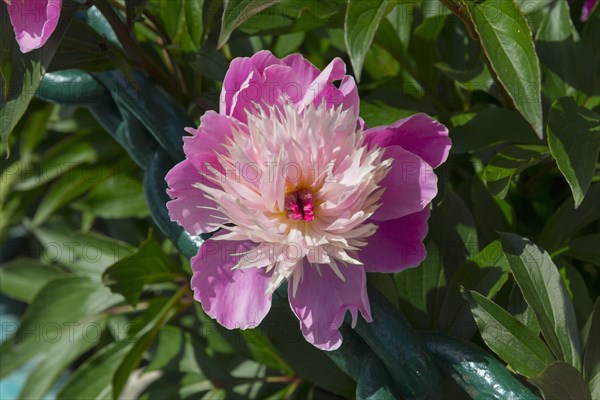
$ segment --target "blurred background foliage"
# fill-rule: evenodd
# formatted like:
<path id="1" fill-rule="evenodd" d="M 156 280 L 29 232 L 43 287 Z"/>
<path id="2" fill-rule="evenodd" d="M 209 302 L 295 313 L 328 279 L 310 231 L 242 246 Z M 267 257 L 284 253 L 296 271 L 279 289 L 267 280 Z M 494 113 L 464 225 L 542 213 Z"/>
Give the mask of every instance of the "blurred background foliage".
<path id="1" fill-rule="evenodd" d="M 144 399 L 187 398 L 353 398 L 356 383 L 325 355 L 304 341 L 285 301 L 277 302 L 260 328 L 244 331 L 226 331 L 205 315 L 189 289 L 190 264 L 153 224 L 143 191 L 143 170 L 80 103 L 77 87 L 40 80 L 43 73 L 76 69 L 98 74 L 117 69 L 131 83 L 140 70 L 155 80 L 195 123 L 206 110 L 217 109 L 222 81 L 231 59 L 269 48 L 278 58 L 299 51 L 321 70 L 335 57 L 343 58 L 359 82 L 361 115 L 369 126 L 388 124 L 417 112 L 427 112 L 449 127 L 453 145 L 449 161 L 438 170 L 440 192 L 434 203 L 427 243 L 428 256 L 421 266 L 392 276 L 375 274 L 368 278 L 416 329 L 441 331 L 486 348 L 523 381 L 546 398 L 600 398 L 600 162 L 600 11 L 597 6 L 586 23 L 580 20 L 582 1 L 545 0 L 423 1 L 385 0 L 194 0 L 64 1 L 60 27 L 42 51 L 19 54 L 2 1 L 0 143 L 0 237 L 2 241 L 0 280 L 4 312 L 23 313 L 19 324 L 3 324 L 1 378 L 30 365 L 20 399 L 41 398 L 54 387 L 60 398 L 105 398 L 131 396 Z M 469 397 L 447 378 L 442 382 L 444 398 Z M 58 92 L 71 105 L 46 103 Z"/>

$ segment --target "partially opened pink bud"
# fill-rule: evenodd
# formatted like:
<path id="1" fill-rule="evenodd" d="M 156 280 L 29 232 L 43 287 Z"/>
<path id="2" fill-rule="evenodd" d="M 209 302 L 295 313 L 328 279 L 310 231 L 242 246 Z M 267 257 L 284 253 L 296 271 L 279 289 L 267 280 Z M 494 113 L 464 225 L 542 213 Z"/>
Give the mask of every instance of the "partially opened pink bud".
<path id="1" fill-rule="evenodd" d="M 62 0 L 4 0 L 8 8 L 9 17 L 15 33 L 16 39 L 20 47 L 21 52 L 26 53 L 43 46 L 54 31 L 58 23 L 61 10 Z"/>
<path id="2" fill-rule="evenodd" d="M 451 144 L 445 127 L 424 114 L 417 114 L 392 125 L 364 130 L 364 123 L 359 117 L 359 97 L 354 79 L 345 73 L 345 63 L 336 57 L 322 72 L 298 53 L 280 60 L 267 51 L 262 51 L 249 58 L 235 58 L 224 80 L 219 114 L 210 110 L 202 117 L 199 129 L 187 129 L 193 135 L 184 137 L 185 160 L 174 167 L 166 176 L 172 201 L 167 203 L 171 218 L 193 235 L 221 230 L 204 244 L 192 261 L 194 273 L 191 284 L 196 298 L 210 316 L 227 328 L 252 328 L 259 324 L 270 309 L 272 294 L 284 281 L 288 281 L 288 297 L 306 340 L 322 350 L 334 350 L 341 345 L 340 327 L 348 310 L 356 324 L 359 311 L 368 322 L 372 319 L 366 288 L 366 272 L 394 272 L 418 265 L 425 257 L 424 238 L 426 234 L 430 203 L 437 193 L 437 178 L 432 170 L 446 160 Z"/>
<path id="3" fill-rule="evenodd" d="M 581 17 L 581 21 L 587 21 L 593 9 L 596 4 L 597 0 L 584 0 L 584 3 L 582 9 Z"/>

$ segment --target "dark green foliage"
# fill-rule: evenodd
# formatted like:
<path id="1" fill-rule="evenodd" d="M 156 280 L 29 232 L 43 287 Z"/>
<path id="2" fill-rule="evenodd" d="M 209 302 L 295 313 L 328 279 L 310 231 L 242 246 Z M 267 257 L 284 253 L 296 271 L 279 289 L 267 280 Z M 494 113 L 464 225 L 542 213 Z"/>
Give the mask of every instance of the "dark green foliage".
<path id="1" fill-rule="evenodd" d="M 399 0 L 160 0 L 64 2 L 59 28 L 44 48 L 21 55 L 14 39 L 5 3 L 0 0 L 0 255 L 0 292 L 26 306 L 19 329 L 0 346 L 2 378 L 35 359 L 20 398 L 42 398 L 67 370 L 57 398 L 116 398 L 132 389 L 127 385 L 141 376 L 150 380 L 137 396 L 142 399 L 212 399 L 433 398 L 440 393 L 455 397 L 597 399 L 600 392 L 600 87 L 600 7 L 595 8 L 587 22 L 579 21 L 581 1 L 475 0 L 411 1 Z M 448 162 L 438 169 L 439 193 L 433 203 L 426 245 L 428 256 L 419 267 L 388 276 L 369 274 L 369 287 L 374 323 L 359 321 L 356 331 L 343 324 L 344 347 L 327 355 L 304 341 L 284 295 L 276 292 L 272 311 L 258 329 L 229 332 L 205 315 L 189 287 L 190 260 L 201 243 L 168 219 L 165 172 L 183 158 L 181 136 L 207 110 L 218 109 L 221 84 L 231 59 L 268 49 L 279 57 L 298 51 L 322 70 L 334 57 L 342 57 L 359 83 L 361 115 L 369 126 L 389 124 L 417 112 L 427 112 L 449 127 L 453 146 Z"/>

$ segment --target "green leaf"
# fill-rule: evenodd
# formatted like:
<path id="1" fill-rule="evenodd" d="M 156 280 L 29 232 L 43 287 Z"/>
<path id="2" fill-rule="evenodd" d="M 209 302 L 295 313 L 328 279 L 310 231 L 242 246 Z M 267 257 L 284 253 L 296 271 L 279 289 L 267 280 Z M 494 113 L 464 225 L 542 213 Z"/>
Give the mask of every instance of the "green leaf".
<path id="1" fill-rule="evenodd" d="M 577 106 L 572 98 L 566 97 L 556 100 L 553 104 L 549 112 L 547 133 L 549 146 L 552 156 L 556 159 L 558 167 L 568 182 L 573 194 L 576 209 L 581 203 L 590 185 L 595 169 L 600 149 L 600 115 L 593 112 Z"/>
<path id="2" fill-rule="evenodd" d="M 343 17 L 340 12 L 344 10 L 341 0 L 322 2 L 305 1 L 299 2 L 296 0 L 283 0 L 274 5 L 265 13 L 260 13 L 248 19 L 241 25 L 240 30 L 247 34 L 253 35 L 258 34 L 286 34 L 294 32 L 308 32 L 313 31 L 325 25 L 329 27 L 343 28 Z M 340 29 L 339 33 L 343 44 L 343 33 Z"/>
<path id="3" fill-rule="evenodd" d="M 411 1 L 403 1 L 392 9 L 386 17 L 386 21 L 393 30 L 400 41 L 400 45 L 404 53 L 408 47 L 410 39 L 412 21 L 417 17 L 414 12 L 415 8 L 420 5 Z"/>
<path id="4" fill-rule="evenodd" d="M 73 4 L 63 5 L 57 27 L 46 43 L 40 48 L 24 54 L 20 50 L 14 39 L 14 33 L 10 32 L 10 24 L 4 24 L 9 20 L 7 6 L 3 2 L 0 6 L 0 20 L 4 26 L 2 27 L 3 49 L 0 53 L 0 71 L 4 72 L 10 67 L 10 77 L 6 74 L 1 74 L 5 81 L 1 92 L 2 98 L 0 105 L 0 139 L 5 143 L 10 133 L 24 114 L 30 102 L 33 98 L 44 74 L 70 23 L 74 9 Z M 8 57 L 10 51 L 12 47 L 12 56 Z M 9 88 L 5 93 L 4 87 Z"/>
<path id="5" fill-rule="evenodd" d="M 30 167 L 28 173 L 21 173 L 22 180 L 15 185 L 15 190 L 30 190 L 41 186 L 60 176 L 70 172 L 76 167 L 82 164 L 91 164 L 96 162 L 103 156 L 115 152 L 117 148 L 113 141 L 106 135 L 95 137 L 91 140 L 89 135 L 75 135 L 66 138 L 48 150 L 41 158 L 38 168 Z"/>
<path id="6" fill-rule="evenodd" d="M 475 176 L 472 180 L 471 185 L 471 201 L 474 218 L 477 223 L 479 236 L 482 244 L 490 243 L 494 240 L 499 238 L 498 232 L 509 231 L 511 228 L 514 212 L 509 202 L 491 195 L 479 177 Z"/>
<path id="7" fill-rule="evenodd" d="M 259 327 L 289 366 L 296 372 L 296 376 L 319 386 L 327 391 L 343 397 L 353 398 L 355 390 L 355 385 L 352 379 L 338 368 L 325 354 L 306 342 L 298 328 L 297 320 L 289 310 L 289 304 L 274 304 L 269 313 Z"/>
<path id="8" fill-rule="evenodd" d="M 169 37 L 174 38 L 178 33 L 182 23 L 183 0 L 158 0 L 159 6 L 158 14 L 160 18 Z"/>
<path id="9" fill-rule="evenodd" d="M 367 52 L 364 60 L 363 69 L 368 74 L 370 78 L 376 81 L 381 81 L 387 78 L 395 78 L 401 71 L 401 65 L 386 48 L 382 47 L 375 40 Z"/>
<path id="10" fill-rule="evenodd" d="M 183 336 L 183 331 L 177 327 L 169 325 L 165 325 L 160 331 L 156 341 L 151 351 L 150 358 L 150 362 L 144 370 L 144 372 L 157 371 L 164 369 L 173 361 L 182 356 Z"/>
<path id="11" fill-rule="evenodd" d="M 347 49 L 357 81 L 360 81 L 361 74 L 365 56 L 371 46 L 372 42 L 381 20 L 384 16 L 389 5 L 387 0 L 349 0 L 346 11 L 344 29 L 344 36 Z"/>
<path id="12" fill-rule="evenodd" d="M 129 341 L 122 341 L 118 342 L 114 342 L 102 348 L 89 358 L 73 373 L 65 384 L 58 393 L 57 398 L 64 399 L 105 399 L 110 398 L 111 392 L 111 380 L 120 362 L 134 344 Z"/>
<path id="13" fill-rule="evenodd" d="M 144 354 L 150 347 L 156 337 L 157 331 L 152 330 L 141 336 L 135 339 L 132 347 L 128 351 L 121 361 L 113 376 L 112 387 L 113 398 L 117 400 L 131 374 L 140 363 Z"/>
<path id="14" fill-rule="evenodd" d="M 493 85 L 494 81 L 486 65 L 482 63 L 468 70 L 458 70 L 445 63 L 436 63 L 435 66 L 459 87 L 470 92 L 478 90 L 489 92 Z"/>
<path id="15" fill-rule="evenodd" d="M 561 257 L 554 261 L 559 266 L 559 270 L 569 294 L 572 300 L 579 327 L 582 327 L 593 310 L 593 303 L 589 297 L 586 283 L 577 268 L 567 262 Z"/>
<path id="16" fill-rule="evenodd" d="M 30 162 L 35 150 L 38 146 L 45 138 L 47 134 L 47 124 L 54 110 L 55 106 L 51 104 L 34 102 L 30 104 L 28 111 L 28 116 L 26 120 L 23 120 L 23 127 L 20 131 L 20 158 L 24 160 L 27 164 Z"/>
<path id="17" fill-rule="evenodd" d="M 486 55 L 499 83 L 507 93 L 516 108 L 531 125 L 539 137 L 543 138 L 540 70 L 539 62 L 536 54 L 531 32 L 526 20 L 513 1 L 499 0 L 488 0 L 480 2 L 469 0 L 461 0 L 467 9 Z"/>
<path id="18" fill-rule="evenodd" d="M 360 115 L 368 126 L 372 127 L 392 124 L 401 119 L 414 115 L 415 111 L 396 108 L 382 101 L 376 100 L 371 101 L 367 100 L 361 100 L 360 105 Z"/>
<path id="19" fill-rule="evenodd" d="M 147 0 L 130 0 L 125 2 L 126 10 L 127 22 L 130 27 L 136 22 L 142 20 L 142 15 L 146 5 Z"/>
<path id="20" fill-rule="evenodd" d="M 135 329 L 131 336 L 125 339 L 125 342 L 135 341 L 133 345 L 119 364 L 114 374 L 112 381 L 112 394 L 114 399 L 118 399 L 130 375 L 139 364 L 144 354 L 153 343 L 160 330 L 170 315 L 171 312 L 183 295 L 188 291 L 188 287 L 182 287 L 170 298 L 156 303 L 148 309 L 143 317 L 145 326 Z"/>
<path id="21" fill-rule="evenodd" d="M 568 249 L 566 255 L 576 259 L 591 263 L 597 266 L 600 266 L 600 234 L 591 234 L 571 239 L 567 244 Z"/>
<path id="22" fill-rule="evenodd" d="M 550 365 L 536 377 L 528 380 L 539 389 L 543 395 L 544 399 L 551 400 L 592 400 L 590 392 L 580 372 L 567 363 L 558 361 Z"/>
<path id="23" fill-rule="evenodd" d="M 73 334 L 68 341 L 61 341 L 51 346 L 44 354 L 44 358 L 41 362 L 37 363 L 34 369 L 28 376 L 22 390 L 19 395 L 19 399 L 39 399 L 44 398 L 45 394 L 51 389 L 54 384 L 60 377 L 66 368 L 83 354 L 93 348 L 99 341 L 101 337 L 101 333 L 105 327 L 106 320 L 98 320 L 92 325 L 88 325 L 83 329 L 73 330 Z"/>
<path id="24" fill-rule="evenodd" d="M 435 6 L 425 11 L 426 18 L 414 29 L 409 46 L 409 53 L 415 61 L 417 68 L 416 78 L 423 84 L 424 88 L 433 90 L 437 85 L 440 75 L 441 75 L 435 64 L 438 60 L 437 52 L 431 50 L 436 48 L 436 43 L 444 27 L 447 16 L 443 7 L 435 7 Z M 431 6 L 435 3 L 424 2 L 423 6 L 425 7 L 427 3 Z"/>
<path id="25" fill-rule="evenodd" d="M 580 45 L 576 52 L 574 62 L 577 68 L 577 73 L 576 78 L 578 83 L 577 88 L 585 93 L 587 96 L 578 96 L 577 103 L 588 108 L 592 108 L 600 104 L 600 55 L 596 50 L 599 44 L 598 37 L 600 30 L 600 8 L 596 6 L 592 11 L 587 22 L 583 26 Z"/>
<path id="26" fill-rule="evenodd" d="M 109 290 L 91 279 L 84 277 L 68 277 L 51 281 L 43 287 L 27 310 L 23 317 L 21 326 L 16 334 L 22 343 L 33 340 L 30 333 L 42 329 L 46 337 L 52 337 L 51 333 L 55 331 L 60 335 L 63 328 L 59 324 L 78 323 L 83 319 L 92 317 L 104 310 L 122 301 L 122 296 L 111 294 Z"/>
<path id="27" fill-rule="evenodd" d="M 49 66 L 47 71 L 83 70 L 89 72 L 107 71 L 117 67 L 129 72 L 131 67 L 127 64 L 128 60 L 121 47 L 113 42 L 111 35 L 100 34 L 91 25 L 82 20 L 75 19 L 71 24 L 63 40 Z M 79 97 L 98 98 L 102 93 L 101 91 L 91 90 L 89 86 L 84 89 L 83 93 L 74 85 L 67 91 L 57 93 L 57 91 L 64 90 L 64 83 L 60 84 L 52 80 L 48 82 L 42 81 L 37 94 L 43 99 L 60 94 L 63 99 L 72 104 L 76 104 Z M 88 12 L 88 18 L 95 19 L 101 18 L 95 7 L 91 7 Z"/>
<path id="28" fill-rule="evenodd" d="M 30 360 L 40 354 L 40 351 L 44 351 L 53 344 L 44 342 L 43 345 L 31 346 L 22 346 L 17 343 L 15 336 L 12 336 L 0 344 L 0 352 L 2 355 L 2 363 L 0 363 L 0 379 L 4 378 L 24 365 Z M 8 335 L 13 334 L 17 329 L 17 321 L 13 324 L 8 321 L 3 323 L 3 331 Z"/>
<path id="29" fill-rule="evenodd" d="M 43 264 L 38 261 L 24 258 L 11 260 L 0 268 L 0 291 L 5 294 L 15 299 L 23 301 L 27 303 L 31 303 L 40 290 L 50 281 L 63 277 L 68 276 L 68 274 L 55 267 Z"/>
<path id="30" fill-rule="evenodd" d="M 229 66 L 229 64 L 222 52 L 211 48 L 207 46 L 203 46 L 194 59 L 190 61 L 190 67 L 200 74 L 210 79 L 218 81 L 222 81 L 224 78 Z M 205 42 L 205 44 L 209 42 Z"/>
<path id="31" fill-rule="evenodd" d="M 591 325 L 593 321 L 594 317 L 593 311 L 588 317 L 585 323 L 581 329 L 580 330 L 579 334 L 580 338 L 580 342 L 584 348 L 585 350 L 585 345 L 588 343 L 590 334 Z"/>
<path id="32" fill-rule="evenodd" d="M 575 56 L 578 45 L 578 35 L 570 16 L 569 2 L 561 1 L 552 1 L 547 5 L 547 9 L 540 10 L 531 16 L 531 20 L 540 21 L 539 25 L 535 31 L 536 47 L 541 66 L 542 78 L 542 93 L 551 101 L 560 97 L 574 95 L 583 88 L 576 89 L 578 81 L 576 60 Z M 562 57 L 555 56 L 561 53 Z"/>
<path id="33" fill-rule="evenodd" d="M 438 206 L 433 208 L 429 225 L 430 229 L 429 234 L 441 247 L 441 256 L 445 264 L 447 269 L 446 273 L 450 274 L 458 268 L 465 260 L 473 258 L 479 251 L 479 241 L 475 224 L 473 217 L 463 199 L 448 188 L 444 199 Z"/>
<path id="34" fill-rule="evenodd" d="M 293 375 L 293 371 L 281 357 L 281 356 L 277 350 L 269 340 L 266 335 L 261 332 L 258 328 L 253 328 L 255 329 L 242 330 L 241 335 L 246 339 L 246 343 L 251 353 L 253 360 L 265 365 L 276 370 L 284 371 L 288 375 Z"/>
<path id="35" fill-rule="evenodd" d="M 202 330 L 201 335 L 204 342 L 201 346 L 210 349 L 210 352 L 235 355 L 235 359 L 239 358 L 254 360 L 274 370 L 281 371 L 289 376 L 293 376 L 294 372 L 284 359 L 278 350 L 269 339 L 266 333 L 263 333 L 259 328 L 243 330 L 237 330 L 231 331 L 223 328 L 203 312 L 199 310 L 199 319 L 202 326 Z M 215 360 L 207 359 L 201 361 L 201 367 L 205 374 L 212 380 L 216 382 L 227 378 L 230 363 L 219 362 Z M 218 368 L 212 368 L 208 369 L 206 364 L 220 363 Z M 195 332 L 197 328 L 193 326 L 187 327 L 191 332 Z M 282 304 L 288 305 L 287 297 Z"/>
<path id="36" fill-rule="evenodd" d="M 187 399 L 196 398 L 208 400 L 218 399 L 222 399 L 227 397 L 215 397 L 213 390 L 216 390 L 210 381 L 203 376 L 193 373 L 167 370 L 162 372 L 161 377 L 148 386 L 139 398 L 140 400 L 165 399 Z"/>
<path id="37" fill-rule="evenodd" d="M 30 167 L 23 159 L 17 159 L 13 162 L 9 163 L 0 176 L 0 241 L 7 237 L 11 227 L 22 223 L 23 219 L 36 204 L 40 196 L 40 192 L 17 192 L 11 189 L 25 173 L 26 174 Z"/>
<path id="38" fill-rule="evenodd" d="M 554 355 L 559 359 L 566 361 L 579 370 L 581 366 L 581 353 L 576 319 L 574 309 L 560 274 L 548 254 L 529 240 L 513 234 L 506 233 L 502 235 L 502 246 L 507 258 L 514 277 L 522 292 L 525 299 L 535 312 L 541 331 Z"/>
<path id="39" fill-rule="evenodd" d="M 550 351 L 536 333 L 532 332 L 523 324 L 495 303 L 475 291 L 464 291 L 463 295 L 470 304 L 472 312 L 483 339 L 487 345 L 517 372 L 527 377 L 533 376 L 539 373 L 555 359 Z"/>
<path id="40" fill-rule="evenodd" d="M 109 219 L 119 219 L 133 217 L 141 218 L 149 216 L 149 214 L 142 188 L 142 183 L 128 174 L 122 173 L 116 173 L 98 184 L 89 194 L 86 198 L 74 204 L 73 208 L 93 214 L 98 217 Z"/>
<path id="41" fill-rule="evenodd" d="M 151 283 L 168 282 L 172 282 L 178 277 L 182 275 L 182 271 L 174 261 L 162 251 L 160 244 L 151 237 L 141 244 L 139 250 L 117 262 L 106 270 L 103 275 L 103 283 L 110 288 L 113 293 L 118 293 L 124 296 L 127 302 L 135 307 L 143 290 L 144 285 Z"/>
<path id="42" fill-rule="evenodd" d="M 419 268 L 406 269 L 395 275 L 401 309 L 413 325 L 421 329 L 432 329 L 436 327 L 446 295 L 446 287 L 451 277 L 462 264 L 479 252 L 477 233 L 474 222 L 469 210 L 460 197 L 450 190 L 443 201 L 438 207 L 434 207 L 429 222 L 430 230 L 426 244 L 427 256 Z"/>
<path id="43" fill-rule="evenodd" d="M 519 287 L 514 281 L 509 296 L 507 310 L 518 320 L 527 327 L 530 331 L 535 332 L 539 337 L 540 328 L 534 312 L 531 307 L 527 304 Z"/>
<path id="44" fill-rule="evenodd" d="M 151 302 L 143 314 L 128 325 L 129 331 L 126 337 L 119 341 L 111 343 L 101 349 L 83 363 L 71 376 L 56 398 L 72 398 L 99 399 L 110 398 L 115 389 L 113 385 L 116 381 L 118 392 L 122 389 L 122 385 L 126 382 L 131 372 L 129 368 L 137 366 L 138 355 L 146 349 L 145 345 L 151 344 L 146 335 L 157 330 L 161 326 L 175 302 L 181 298 L 182 290 L 169 299 L 161 297 Z"/>
<path id="45" fill-rule="evenodd" d="M 541 144 L 542 142 L 535 136 L 535 132 L 523 117 L 519 113 L 502 108 L 487 108 L 478 112 L 469 121 L 464 124 L 454 127 L 451 132 L 452 142 L 453 140 L 452 152 L 461 153 L 475 150 L 503 142 L 536 143 Z"/>
<path id="46" fill-rule="evenodd" d="M 282 0 L 223 0 L 224 7 L 221 24 L 221 28 L 217 48 L 221 48 L 229 39 L 232 32 L 244 22 L 265 9 L 280 2 Z"/>
<path id="47" fill-rule="evenodd" d="M 597 298 L 594 307 L 591 318 L 590 329 L 591 335 L 589 335 L 585 347 L 583 362 L 583 373 L 586 380 L 588 382 L 590 391 L 596 394 L 600 393 L 600 335 L 597 334 L 600 332 L 600 298 Z"/>
<path id="48" fill-rule="evenodd" d="M 292 33 L 278 36 L 273 47 L 273 54 L 279 58 L 283 58 L 289 54 L 293 52 L 297 52 L 300 47 L 304 41 L 306 36 L 305 32 L 295 32 L 297 33 Z"/>
<path id="49" fill-rule="evenodd" d="M 165 325 L 161 330 L 150 355 L 150 363 L 143 372 L 160 371 L 161 377 L 150 385 L 139 399 L 186 398 L 199 398 L 208 391 L 214 388 L 213 384 L 205 377 L 198 363 L 202 357 L 197 355 L 207 349 L 206 345 L 200 342 L 189 332 L 175 326 Z M 195 344 L 199 348 L 194 348 Z"/>
<path id="50" fill-rule="evenodd" d="M 133 253 L 134 248 L 128 244 L 106 236 L 92 232 L 86 233 L 76 231 L 69 227 L 62 220 L 52 220 L 40 227 L 28 226 L 43 246 L 42 260 L 49 262 L 57 262 L 66 266 L 75 273 L 83 274 L 98 280 L 106 268 L 123 258 Z"/>
<path id="51" fill-rule="evenodd" d="M 397 308 L 399 308 L 398 291 L 395 280 L 392 274 L 376 273 L 367 273 L 367 279 L 370 284 L 381 292 L 389 302 Z"/>
<path id="52" fill-rule="evenodd" d="M 109 290 L 97 282 L 85 277 L 67 277 L 59 279 L 52 280 L 41 289 L 25 312 L 21 324 L 14 337 L 1 345 L 1 349 L 3 361 L 0 365 L 0 378 L 4 376 L 18 368 L 31 358 L 47 351 L 50 347 L 59 345 L 59 342 L 70 342 L 78 334 L 100 334 L 97 329 L 99 320 L 103 318 L 101 312 L 122 301 L 121 296 L 111 294 Z M 77 333 L 82 329 L 84 333 Z"/>
<path id="53" fill-rule="evenodd" d="M 184 0 L 184 6 L 186 25 L 188 34 L 196 50 L 200 48 L 202 41 L 204 29 L 203 24 L 203 15 L 204 0 Z"/>
<path id="54" fill-rule="evenodd" d="M 514 0 L 515 3 L 521 11 L 525 16 L 530 17 L 537 12 L 542 8 L 548 5 L 548 3 L 554 3 L 554 0 L 542 0 L 534 2 L 527 0 Z"/>
<path id="55" fill-rule="evenodd" d="M 591 185 L 585 198 L 579 207 L 575 210 L 573 198 L 568 198 L 548 220 L 541 231 L 540 238 L 540 242 L 548 251 L 553 252 L 561 248 L 568 238 L 576 234 L 582 229 L 591 223 L 600 218 L 600 207 L 597 206 L 600 204 L 600 183 Z"/>
<path id="56" fill-rule="evenodd" d="M 380 25 L 375 34 L 374 42 L 390 53 L 400 64 L 414 72 L 416 68 L 414 60 L 409 55 L 407 51 L 409 40 L 410 31 L 411 27 L 407 24 L 412 18 L 411 11 L 415 8 L 415 3 L 405 3 L 392 8 L 385 18 L 381 20 Z"/>
<path id="57" fill-rule="evenodd" d="M 110 171 L 105 167 L 89 166 L 91 167 L 79 167 L 75 172 L 64 175 L 51 186 L 40 203 L 36 211 L 33 221 L 33 225 L 40 225 L 44 222 L 61 207 L 82 195 L 91 188 L 96 185 L 102 180 L 108 177 Z"/>
<path id="58" fill-rule="evenodd" d="M 249 399 L 262 400 L 267 396 L 275 393 L 282 386 L 276 383 L 274 384 L 269 384 L 269 372 L 265 366 L 250 360 L 244 360 L 231 370 L 230 388 L 218 389 L 218 384 L 216 390 L 225 390 L 224 397 L 226 399 L 239 396 Z M 317 394 L 315 397 L 319 398 Z"/>
<path id="59" fill-rule="evenodd" d="M 485 168 L 483 172 L 483 177 L 487 182 L 488 189 L 491 194 L 504 198 L 508 192 L 511 183 L 515 178 L 519 174 L 526 169 L 541 162 L 548 157 L 548 150 L 545 146 L 531 145 L 515 145 L 504 148 L 501 152 L 496 154 Z"/>
<path id="60" fill-rule="evenodd" d="M 428 255 L 420 266 L 416 268 L 407 269 L 395 274 L 395 278 L 398 289 L 400 308 L 412 325 L 419 329 L 433 329 L 436 324 L 439 306 L 440 308 L 444 297 L 444 292 L 447 285 L 447 279 L 444 273 L 444 264 L 440 254 L 441 250 L 437 243 L 430 239 L 426 245 L 426 251 Z"/>
<path id="61" fill-rule="evenodd" d="M 507 281 L 509 269 L 508 262 L 502 251 L 500 241 L 494 241 L 487 246 L 471 260 L 465 263 L 452 275 L 438 319 L 438 328 L 456 337 L 470 338 L 474 332 L 473 320 L 467 303 L 461 294 L 461 287 L 478 292 L 489 298 L 493 298 Z"/>

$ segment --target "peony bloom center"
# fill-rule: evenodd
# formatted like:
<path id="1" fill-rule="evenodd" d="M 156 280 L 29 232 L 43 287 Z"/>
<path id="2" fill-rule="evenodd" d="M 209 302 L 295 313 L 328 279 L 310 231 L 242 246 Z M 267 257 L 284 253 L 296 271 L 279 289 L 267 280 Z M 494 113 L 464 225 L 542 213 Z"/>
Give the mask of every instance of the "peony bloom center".
<path id="1" fill-rule="evenodd" d="M 284 199 L 287 218 L 295 221 L 311 221 L 315 218 L 314 209 L 314 198 L 312 192 L 307 189 L 301 189 L 293 193 L 288 194 Z"/>
<path id="2" fill-rule="evenodd" d="M 362 265 L 356 252 L 367 243 L 366 239 L 376 231 L 376 225 L 366 222 L 376 210 L 383 190 L 377 185 L 387 174 L 391 161 L 382 159 L 382 150 L 377 147 L 367 149 L 361 129 L 357 128 L 357 117 L 352 110 L 330 107 L 325 103 L 298 111 L 290 102 L 283 102 L 282 107 L 258 108 L 255 114 L 248 114 L 248 124 L 236 126 L 219 157 L 219 168 L 209 167 L 206 176 L 214 185 L 197 183 L 197 187 L 216 204 L 214 211 L 222 216 L 212 227 L 230 232 L 216 236 L 217 240 L 250 240 L 259 244 L 238 261 L 236 269 L 260 266 L 274 273 L 268 291 L 274 291 L 282 281 L 293 275 L 301 276 L 305 258 L 310 264 L 326 264 L 343 280 L 339 266 L 351 264 Z"/>

